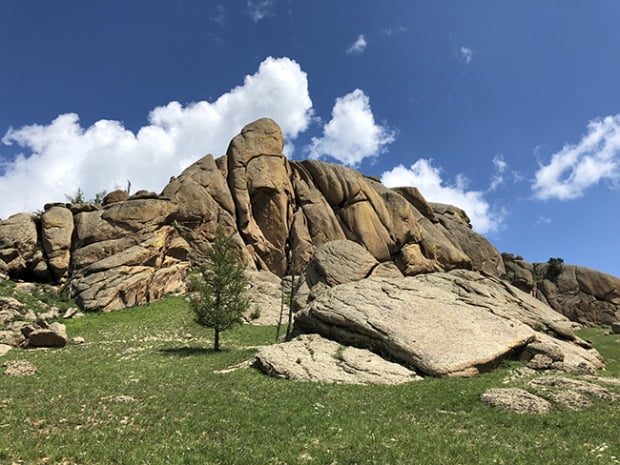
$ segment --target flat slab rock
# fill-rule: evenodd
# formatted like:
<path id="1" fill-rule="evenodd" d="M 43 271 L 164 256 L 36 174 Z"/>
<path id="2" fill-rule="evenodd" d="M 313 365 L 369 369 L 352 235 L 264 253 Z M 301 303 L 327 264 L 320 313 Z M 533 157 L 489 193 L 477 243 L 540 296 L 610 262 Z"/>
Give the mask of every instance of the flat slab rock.
<path id="1" fill-rule="evenodd" d="M 263 371 L 272 376 L 291 380 L 330 383 L 365 384 L 400 384 L 423 379 L 413 371 L 396 363 L 390 362 L 367 350 L 344 346 L 315 334 L 300 336 L 288 342 L 264 347 L 258 351 L 255 364 Z"/>
<path id="2" fill-rule="evenodd" d="M 300 333 L 317 333 L 342 344 L 367 348 L 414 369 L 422 374 L 443 377 L 473 376 L 493 368 L 504 358 L 523 349 L 526 345 L 541 338 L 547 341 L 544 334 L 536 331 L 532 326 L 539 325 L 544 328 L 553 319 L 560 320 L 564 318 L 540 302 L 514 289 L 508 289 L 498 280 L 482 276 L 477 273 L 461 270 L 448 273 L 433 273 L 398 279 L 371 278 L 339 285 L 325 290 L 296 315 L 295 328 Z M 583 362 L 598 368 L 604 366 L 595 354 L 573 344 L 553 339 L 566 352 L 570 352 L 570 363 L 577 364 Z"/>
<path id="3" fill-rule="evenodd" d="M 488 390 L 481 395 L 482 402 L 491 407 L 498 408 L 521 414 L 541 414 L 551 412 L 553 407 L 551 403 L 543 398 L 522 389 L 516 388 L 494 388 Z"/>
<path id="4" fill-rule="evenodd" d="M 341 343 L 370 348 L 376 353 L 385 353 L 407 366 L 414 367 L 424 374 L 434 376 L 474 376 L 486 365 L 498 360 L 516 348 L 524 346 L 534 338 L 535 331 L 523 323 L 493 314 L 492 307 L 462 299 L 459 293 L 444 286 L 435 286 L 415 276 L 396 280 L 368 279 L 336 286 L 324 292 L 296 317 L 296 327 L 301 327 L 304 332 L 313 331 Z"/>
<path id="5" fill-rule="evenodd" d="M 597 383 L 620 385 L 620 379 L 613 378 L 587 377 L 588 381 L 560 376 L 550 375 L 532 379 L 527 385 L 536 392 L 535 394 L 519 388 L 491 388 L 481 395 L 481 401 L 490 407 L 497 408 L 520 414 L 531 413 L 548 413 L 558 406 L 574 410 L 585 408 L 591 406 L 595 400 L 606 402 L 613 402 L 618 400 L 620 396 Z M 529 376 L 537 372 L 530 369 Z"/>

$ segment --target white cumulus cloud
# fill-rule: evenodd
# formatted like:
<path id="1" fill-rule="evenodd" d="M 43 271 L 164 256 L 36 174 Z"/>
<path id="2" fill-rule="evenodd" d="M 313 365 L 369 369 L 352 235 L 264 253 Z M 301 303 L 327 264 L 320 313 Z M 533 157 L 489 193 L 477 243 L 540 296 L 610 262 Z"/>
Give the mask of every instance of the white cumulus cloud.
<path id="1" fill-rule="evenodd" d="M 573 199 L 583 196 L 586 190 L 604 180 L 616 182 L 620 179 L 620 115 L 615 115 L 592 121 L 588 124 L 587 132 L 578 144 L 574 145 L 567 144 L 559 151 L 553 154 L 549 163 L 541 165 L 535 175 L 535 181 L 532 187 L 535 197 L 539 199 L 554 199 L 564 200 Z"/>
<path id="2" fill-rule="evenodd" d="M 458 175 L 452 185 L 445 185 L 441 175 L 441 169 L 433 166 L 432 161 L 428 159 L 420 159 L 408 168 L 402 165 L 397 166 L 391 170 L 383 173 L 381 177 L 382 183 L 388 187 L 415 186 L 428 201 L 453 205 L 463 209 L 468 215 L 472 223 L 473 228 L 478 232 L 483 234 L 497 231 L 500 227 L 504 216 L 503 212 L 493 212 L 488 202 L 484 199 L 483 192 L 472 190 L 467 190 L 467 179 L 462 175 Z"/>
<path id="3" fill-rule="evenodd" d="M 201 101 L 185 105 L 173 101 L 150 111 L 149 124 L 135 133 L 126 129 L 120 121 L 100 120 L 88 128 L 81 127 L 78 114 L 70 113 L 60 115 L 47 125 L 36 124 L 9 130 L 2 139 L 2 143 L 12 148 L 0 148 L 6 161 L 0 169 L 0 219 L 20 211 L 36 211 L 49 201 L 65 201 L 65 194 L 74 194 L 78 187 L 84 191 L 87 198 L 103 190 L 110 190 L 117 186 L 125 186 L 129 178 L 134 189 L 146 189 L 158 192 L 165 186 L 171 175 L 175 175 L 192 162 L 210 151 L 217 157 L 224 153 L 230 140 L 246 124 L 261 117 L 269 117 L 277 121 L 289 142 L 307 129 L 312 119 L 312 102 L 309 95 L 307 76 L 296 62 L 288 58 L 269 58 L 261 63 L 257 72 L 246 77 L 243 84 L 232 89 L 213 102 Z"/>
<path id="4" fill-rule="evenodd" d="M 356 40 L 355 42 L 354 42 L 347 48 L 346 53 L 349 54 L 359 54 L 363 52 L 366 48 L 367 46 L 367 42 L 364 35 L 360 34 Z"/>
<path id="5" fill-rule="evenodd" d="M 319 138 L 313 137 L 311 145 L 307 149 L 308 156 L 315 159 L 325 157 L 331 157 L 348 166 L 357 166 L 363 159 L 377 156 L 385 150 L 387 145 L 394 141 L 395 137 L 394 131 L 376 123 L 370 105 L 369 99 L 362 90 L 357 89 L 352 92 L 336 100 L 332 113 L 332 119 L 323 127 L 323 136 Z"/>

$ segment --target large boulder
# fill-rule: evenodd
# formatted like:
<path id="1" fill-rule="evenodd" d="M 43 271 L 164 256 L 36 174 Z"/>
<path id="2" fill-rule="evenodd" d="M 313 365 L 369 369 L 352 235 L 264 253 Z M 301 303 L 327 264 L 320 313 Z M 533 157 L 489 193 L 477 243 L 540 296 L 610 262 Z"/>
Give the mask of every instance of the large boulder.
<path id="1" fill-rule="evenodd" d="M 58 323 L 52 323 L 50 324 L 44 324 L 30 332 L 30 331 L 26 333 L 27 341 L 27 345 L 33 347 L 64 347 L 67 342 L 66 328 L 64 324 Z"/>
<path id="2" fill-rule="evenodd" d="M 281 313 L 284 323 L 287 315 L 283 315 L 284 311 L 288 312 L 288 306 L 284 305 L 283 301 L 285 289 L 283 288 L 282 279 L 276 275 L 266 270 L 259 271 L 255 270 L 245 270 L 245 276 L 249 284 L 246 294 L 249 299 L 250 303 L 248 310 L 244 314 L 244 319 L 249 323 L 256 325 L 276 325 L 280 320 Z"/>
<path id="3" fill-rule="evenodd" d="M 32 214 L 21 213 L 12 216 L 0 222 L 0 263 L 1 261 L 0 271 L 4 270 L 11 278 L 22 279 L 45 278 L 47 274 L 47 269 L 42 252 L 38 246 L 39 242 L 36 219 Z"/>
<path id="4" fill-rule="evenodd" d="M 70 262 L 70 252 L 72 241 L 72 236 L 74 228 L 73 215 L 69 209 L 59 206 L 50 206 L 41 216 L 41 242 L 47 258 L 50 270 L 55 279 L 59 279 L 65 276 L 69 268 Z"/>
<path id="5" fill-rule="evenodd" d="M 540 331 L 552 332 L 552 323 L 566 319 L 530 296 L 526 295 L 495 278 L 464 270 L 445 273 L 434 273 L 398 279 L 370 278 L 338 285 L 323 290 L 296 315 L 295 328 L 297 333 L 316 333 L 340 343 L 367 348 L 430 376 L 471 376 L 494 367 L 504 358 L 518 356 L 529 344 L 550 336 Z M 564 360 L 565 368 L 584 364 L 594 369 L 603 367 L 602 361 L 596 352 L 580 347 L 577 342 L 558 341 L 559 351 L 564 343 L 571 348 Z"/>

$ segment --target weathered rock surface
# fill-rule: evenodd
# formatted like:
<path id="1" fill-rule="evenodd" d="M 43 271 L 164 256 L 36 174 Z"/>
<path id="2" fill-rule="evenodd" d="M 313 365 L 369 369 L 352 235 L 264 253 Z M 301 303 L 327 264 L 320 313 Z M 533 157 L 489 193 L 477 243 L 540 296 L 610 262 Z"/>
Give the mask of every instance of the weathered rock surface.
<path id="1" fill-rule="evenodd" d="M 5 220 L 0 222 L 0 271 L 6 270 L 8 276 L 23 279 L 45 278 L 48 274 L 42 251 L 37 247 L 38 241 L 37 224 L 33 215 L 21 213 L 12 216 Z"/>
<path id="2" fill-rule="evenodd" d="M 581 376 L 577 378 L 570 378 L 556 374 L 536 377 L 539 373 L 535 370 L 527 368 L 519 368 L 514 370 L 512 375 L 504 380 L 503 384 L 514 383 L 535 391 L 535 395 L 520 388 L 496 389 L 489 389 L 481 396 L 481 400 L 490 406 L 504 409 L 519 413 L 546 413 L 552 410 L 555 406 L 559 406 L 575 410 L 591 406 L 594 399 L 605 402 L 614 402 L 620 399 L 620 395 L 601 385 L 614 386 L 620 386 L 620 379 L 616 378 L 592 376 Z M 545 398 L 545 402 L 540 402 L 541 398 Z"/>
<path id="3" fill-rule="evenodd" d="M 537 378 L 528 383 L 542 392 L 547 392 L 550 390 L 555 393 L 559 389 L 565 388 L 582 394 L 592 398 L 596 398 L 601 400 L 610 402 L 615 400 L 619 397 L 607 389 L 600 386 L 600 385 L 577 379 L 569 378 L 561 376 L 544 376 L 546 377 Z"/>
<path id="4" fill-rule="evenodd" d="M 246 270 L 245 275 L 249 282 L 249 286 L 247 290 L 247 295 L 250 300 L 250 305 L 247 311 L 244 315 L 244 318 L 248 323 L 256 325 L 277 325 L 282 307 L 283 291 L 281 278 L 274 274 L 266 270 L 260 271 L 250 270 Z"/>
<path id="5" fill-rule="evenodd" d="M 49 268 L 55 279 L 58 280 L 65 276 L 69 268 L 70 262 L 70 252 L 72 240 L 72 235 L 74 227 L 72 212 L 66 208 L 58 206 L 52 206 L 41 215 L 41 242 L 47 258 Z"/>
<path id="6" fill-rule="evenodd" d="M 349 240 L 338 240 L 326 243 L 317 249 L 306 270 L 306 275 L 309 285 L 312 286 L 320 282 L 325 284 L 331 287 L 336 285 L 354 281 L 358 281 L 369 276 L 371 272 L 379 263 L 364 247 L 357 243 Z"/>
<path id="7" fill-rule="evenodd" d="M 328 383 L 366 384 L 400 384 L 423 379 L 414 372 L 396 363 L 390 362 L 367 350 L 344 346 L 315 334 L 310 335 L 303 335 L 289 342 L 263 347 L 259 351 L 256 358 L 256 365 L 263 371 L 271 376 L 300 381 L 310 381 Z"/>
<path id="8" fill-rule="evenodd" d="M 37 368 L 32 363 L 25 360 L 11 360 L 3 363 L 1 366 L 5 368 L 4 375 L 9 376 L 18 377 L 29 376 L 33 375 L 37 373 Z"/>
<path id="9" fill-rule="evenodd" d="M 81 307 L 90 311 L 108 311 L 140 304 L 159 299 L 168 293 L 184 289 L 183 277 L 189 265 L 187 258 L 190 247 L 171 224 L 179 208 L 169 200 L 147 199 L 138 199 L 115 203 L 102 210 L 81 213 L 75 216 L 76 229 L 75 250 L 72 257 L 74 270 L 68 290 L 71 296 L 75 297 Z"/>
<path id="10" fill-rule="evenodd" d="M 522 389 L 516 388 L 493 388 L 486 391 L 481 396 L 481 400 L 487 405 L 494 408 L 498 408 L 520 414 L 542 414 L 551 412 L 552 408 L 552 404 L 543 398 Z"/>
<path id="11" fill-rule="evenodd" d="M 578 338 L 570 342 L 557 339 L 552 329 L 555 323 L 567 320 L 533 297 L 523 293 L 497 278 L 465 270 L 456 270 L 446 273 L 434 273 L 398 279 L 369 278 L 329 287 L 315 286 L 308 295 L 309 303 L 296 315 L 295 326 L 296 333 L 317 333 L 343 344 L 367 348 L 415 369 L 421 373 L 434 376 L 471 376 L 495 366 L 501 359 L 519 354 L 529 360 L 539 353 L 549 356 L 552 362 L 561 361 L 565 369 L 582 365 L 596 369 L 604 366 L 598 353 L 580 346 Z"/>
<path id="12" fill-rule="evenodd" d="M 620 279 L 605 273 L 584 267 L 569 265 L 561 265 L 559 274 L 550 273 L 549 263 L 532 263 L 516 258 L 510 254 L 502 254 L 506 271 L 505 276 L 510 282 L 523 291 L 531 294 L 574 321 L 589 325 L 610 325 L 614 322 L 620 320 Z"/>
<path id="13" fill-rule="evenodd" d="M 388 263 L 377 270 L 377 275 L 396 275 L 395 265 L 406 275 L 466 267 L 498 274 L 502 272 L 500 254 L 485 239 L 472 231 L 467 216 L 453 207 L 428 204 L 415 188 L 390 189 L 352 169 L 318 161 L 289 161 L 282 153 L 284 141 L 280 127 L 270 119 L 264 118 L 247 125 L 231 142 L 226 155 L 217 159 L 206 155 L 170 181 L 159 196 L 152 192 L 140 191 L 132 196 L 121 190 L 109 193 L 103 200 L 103 205 L 49 203 L 40 217 L 22 214 L 0 222 L 0 271 L 14 278 L 67 281 L 69 291 L 83 309 L 91 311 L 108 311 L 144 303 L 183 288 L 182 277 L 188 267 L 203 260 L 219 224 L 234 237 L 235 242 L 250 270 L 267 270 L 280 276 L 304 271 L 317 247 L 327 242 L 348 239 L 362 247 L 368 264 Z"/>

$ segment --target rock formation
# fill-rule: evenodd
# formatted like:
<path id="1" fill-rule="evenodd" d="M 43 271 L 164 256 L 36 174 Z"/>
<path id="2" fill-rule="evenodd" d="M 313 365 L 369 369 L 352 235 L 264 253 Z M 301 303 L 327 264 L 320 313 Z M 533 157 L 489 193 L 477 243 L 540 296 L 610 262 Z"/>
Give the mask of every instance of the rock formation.
<path id="1" fill-rule="evenodd" d="M 605 273 L 580 266 L 557 264 L 554 271 L 550 263 L 531 263 L 511 254 L 502 254 L 506 271 L 504 277 L 515 286 L 524 291 L 533 295 L 570 319 L 588 325 L 611 325 L 615 322 L 620 321 L 620 279 Z"/>
<path id="2" fill-rule="evenodd" d="M 302 275 L 303 283 L 295 297 L 297 345 L 264 352 L 260 364 L 267 370 L 285 377 L 300 377 L 298 366 L 285 367 L 283 354 L 304 354 L 317 344 L 326 350 L 320 359 L 296 355 L 307 362 L 306 373 L 318 372 L 334 354 L 347 355 L 332 364 L 334 381 L 344 380 L 353 369 L 365 383 L 371 370 L 361 362 L 362 358 L 375 367 L 374 357 L 382 356 L 419 374 L 438 376 L 469 376 L 496 365 L 506 357 L 525 357 L 533 368 L 592 371 L 603 366 L 599 356 L 573 334 L 569 318 L 587 324 L 610 323 L 620 318 L 620 279 L 578 267 L 564 266 L 561 273 L 549 275 L 542 266 L 502 255 L 485 238 L 474 232 L 465 212 L 452 206 L 427 202 L 414 186 L 392 189 L 350 168 L 314 160 L 292 161 L 283 156 L 284 138 L 277 124 L 266 117 L 246 126 L 231 142 L 224 156 L 205 155 L 170 181 L 160 194 L 144 191 L 132 195 L 120 190 L 106 195 L 101 205 L 56 203 L 45 205 L 42 215 L 18 214 L 0 222 L 0 273 L 12 278 L 62 283 L 83 310 L 105 312 L 149 302 L 184 289 L 184 277 L 189 267 L 202 262 L 219 224 L 233 237 L 252 279 L 251 293 L 260 311 L 252 311 L 255 322 L 275 325 L 282 296 L 278 297 L 279 280 L 286 275 Z M 304 333 L 317 333 L 333 342 L 324 342 Z M 395 373 L 390 365 L 383 366 L 384 373 Z M 342 345 L 357 346 L 365 355 Z M 399 372 L 407 379 L 410 372 Z"/>
<path id="3" fill-rule="evenodd" d="M 331 241 L 348 239 L 361 244 L 378 263 L 396 266 L 406 275 L 463 268 L 483 271 L 497 275 L 505 272 L 500 254 L 486 239 L 472 231 L 467 217 L 463 211 L 454 207 L 428 203 L 415 188 L 390 189 L 352 169 L 319 161 L 290 161 L 282 153 L 284 142 L 280 128 L 271 119 L 261 119 L 245 127 L 231 142 L 226 154 L 217 159 L 207 154 L 166 185 L 160 195 L 141 191 L 132 196 L 123 191 L 112 192 L 104 198 L 103 206 L 63 204 L 48 204 L 40 216 L 20 214 L 0 222 L 0 270 L 12 278 L 67 282 L 69 292 L 86 311 L 108 311 L 144 303 L 183 288 L 183 276 L 188 267 L 202 260 L 219 223 L 232 235 L 250 269 L 268 270 L 279 276 L 292 272 L 302 272 L 318 246 Z"/>
<path id="4" fill-rule="evenodd" d="M 469 270 L 430 273 L 409 277 L 372 277 L 372 271 L 376 265 L 369 253 L 359 244 L 346 240 L 327 243 L 319 247 L 308 267 L 306 278 L 308 291 L 303 293 L 307 302 L 300 302 L 301 310 L 295 315 L 295 334 L 315 333 L 341 344 L 367 349 L 412 369 L 421 375 L 440 376 L 471 376 L 496 367 L 503 359 L 510 358 L 529 360 L 532 368 L 594 373 L 604 366 L 599 354 L 585 342 L 574 335 L 569 320 L 538 300 L 494 276 Z M 278 365 L 284 374 L 299 362 L 290 359 L 288 369 L 280 358 L 270 365 L 268 355 L 264 353 L 259 364 L 263 366 Z"/>

